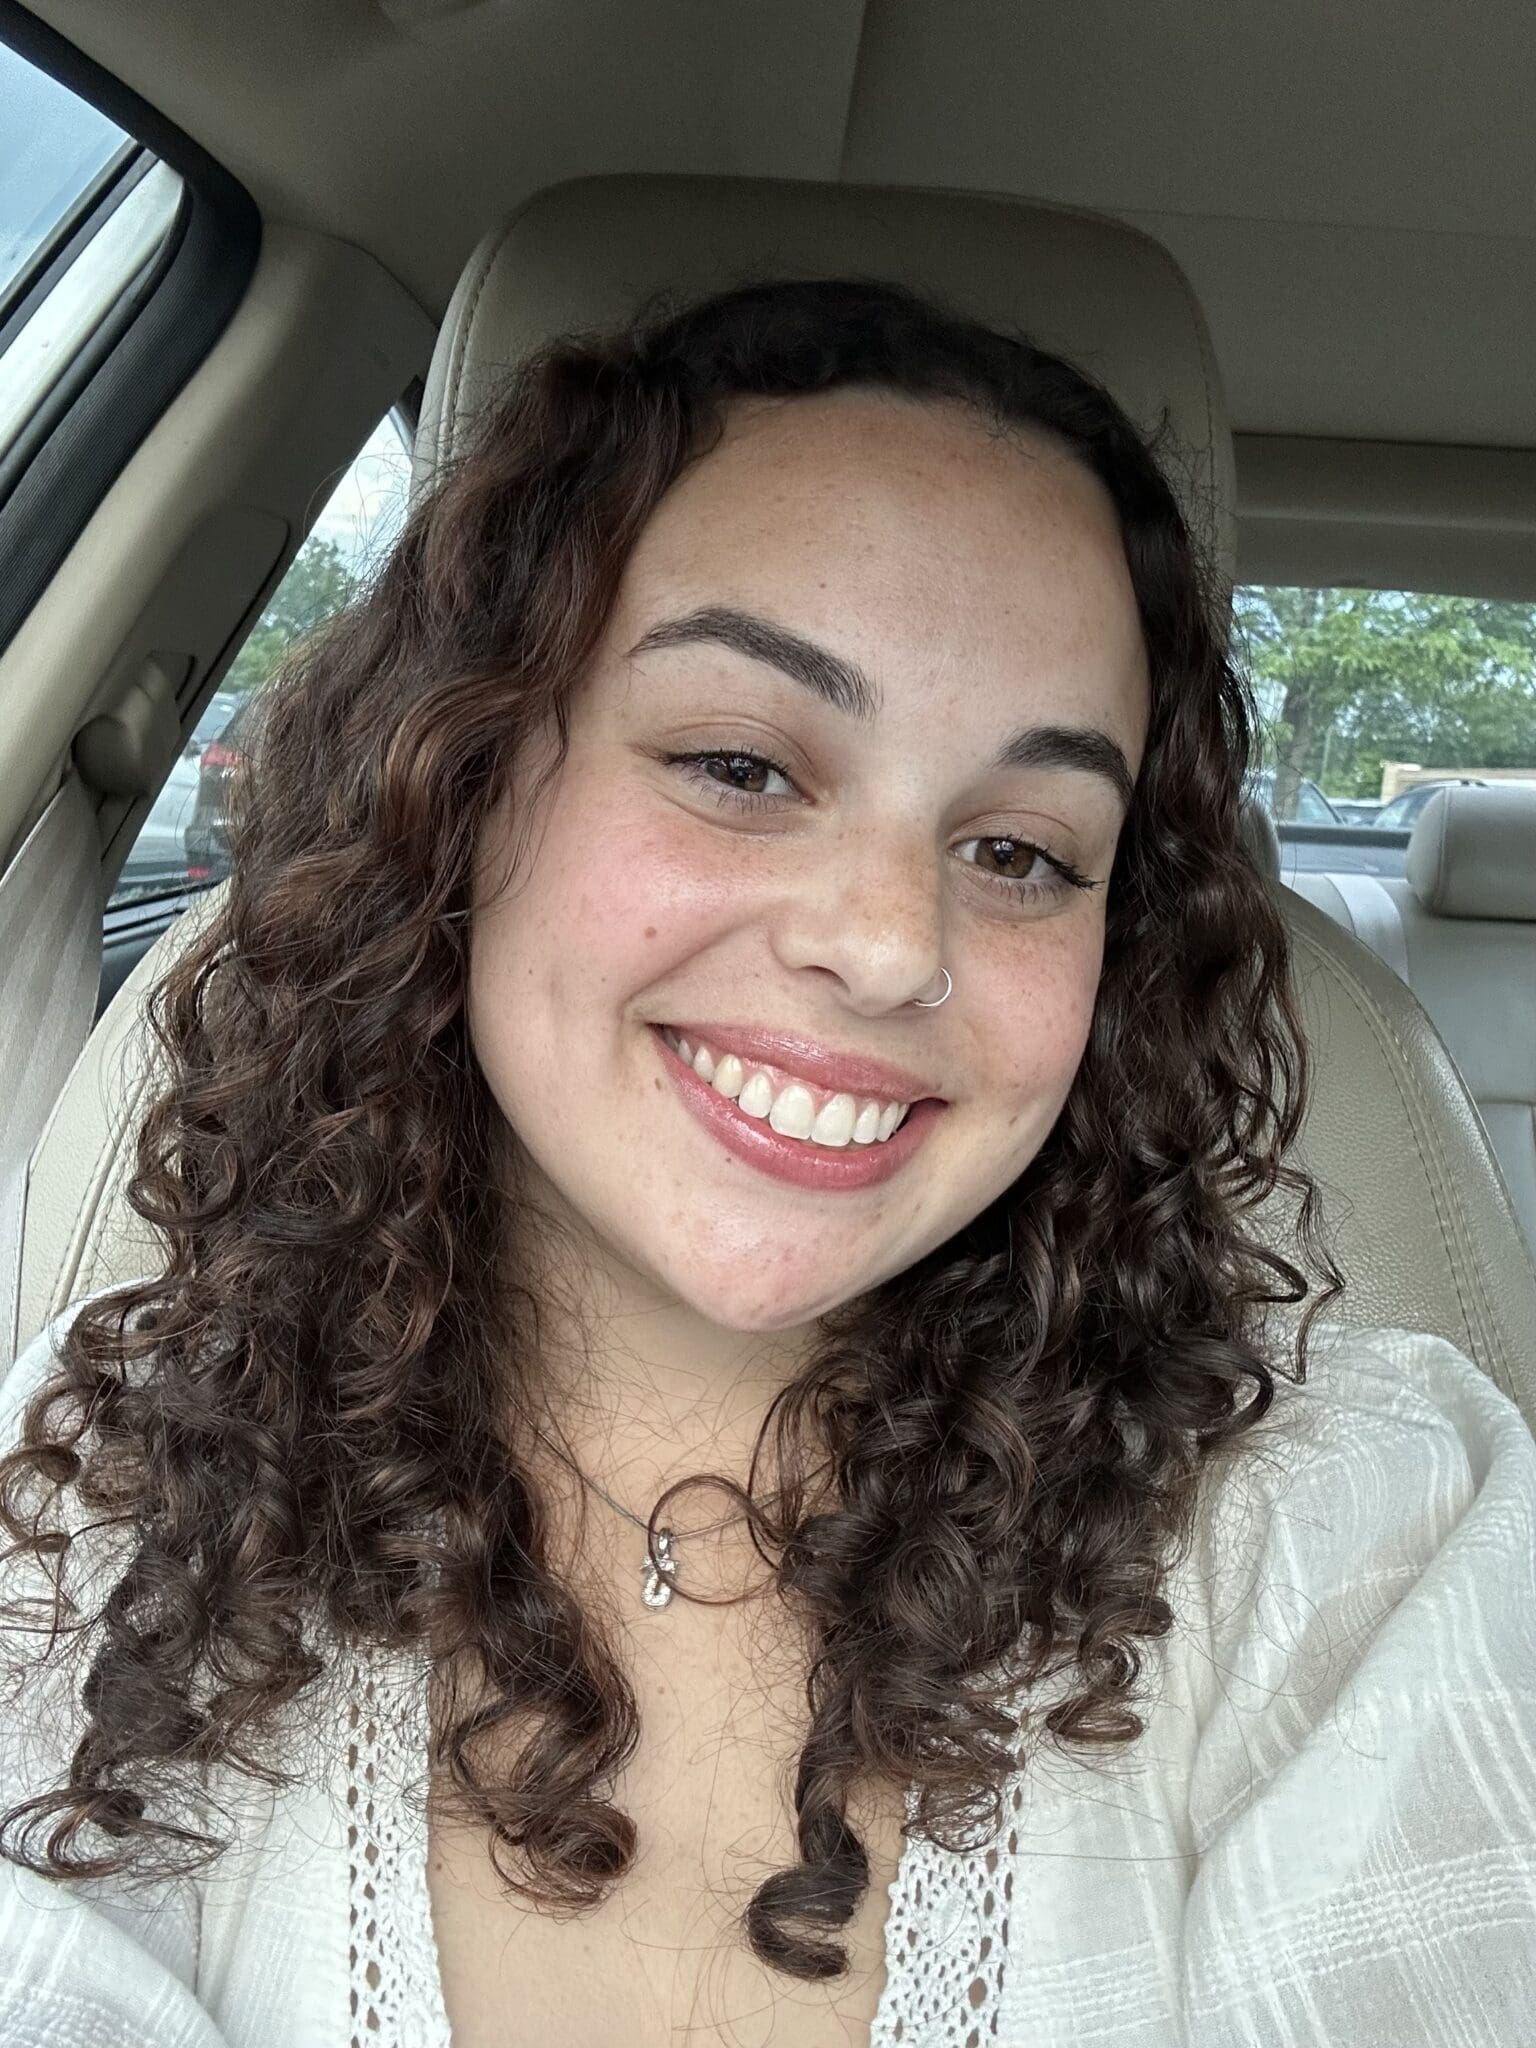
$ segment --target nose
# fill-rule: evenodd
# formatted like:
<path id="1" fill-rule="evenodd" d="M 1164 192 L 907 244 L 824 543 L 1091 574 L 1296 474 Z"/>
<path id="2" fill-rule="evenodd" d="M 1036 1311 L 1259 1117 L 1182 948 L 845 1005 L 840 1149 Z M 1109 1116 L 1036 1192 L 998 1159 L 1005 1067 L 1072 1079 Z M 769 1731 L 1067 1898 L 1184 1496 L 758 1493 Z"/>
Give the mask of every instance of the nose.
<path id="1" fill-rule="evenodd" d="M 783 899 L 774 925 L 774 951 L 786 969 L 832 977 L 842 1004 L 865 1016 L 898 1010 L 919 996 L 931 996 L 941 985 L 945 932 L 941 854 L 910 831 L 845 833 L 813 850 Z"/>

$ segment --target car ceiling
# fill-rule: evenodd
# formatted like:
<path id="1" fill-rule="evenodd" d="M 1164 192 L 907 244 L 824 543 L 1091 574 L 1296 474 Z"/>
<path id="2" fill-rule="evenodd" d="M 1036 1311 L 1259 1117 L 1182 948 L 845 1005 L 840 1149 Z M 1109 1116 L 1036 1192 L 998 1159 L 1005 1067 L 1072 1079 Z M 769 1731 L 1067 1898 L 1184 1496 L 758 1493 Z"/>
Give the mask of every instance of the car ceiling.
<path id="1" fill-rule="evenodd" d="M 983 190 L 1097 208 L 1147 229 L 1182 261 L 1208 314 L 1236 428 L 1251 433 L 1536 448 L 1536 13 L 1526 0 L 1302 0 L 1238 7 L 1230 0 L 1051 0 L 251 0 L 30 0 L 34 11 L 168 115 L 241 178 L 265 213 L 321 228 L 372 252 L 437 318 L 479 233 L 535 189 L 580 174 L 624 170 L 715 172 Z"/>

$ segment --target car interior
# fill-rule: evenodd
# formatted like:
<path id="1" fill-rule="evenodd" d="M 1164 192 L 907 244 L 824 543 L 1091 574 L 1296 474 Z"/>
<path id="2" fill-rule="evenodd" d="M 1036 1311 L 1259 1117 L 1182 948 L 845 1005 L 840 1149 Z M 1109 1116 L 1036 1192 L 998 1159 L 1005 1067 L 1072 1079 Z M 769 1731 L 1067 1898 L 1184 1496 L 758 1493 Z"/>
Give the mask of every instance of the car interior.
<path id="1" fill-rule="evenodd" d="M 1422 0 L 1388 10 L 1087 5 L 1052 11 L 959 0 L 784 0 L 775 8 L 680 0 L 238 0 L 196 12 L 182 0 L 0 0 L 0 812 L 0 1368 L 72 1299 L 143 1271 L 151 1253 L 123 1196 L 136 1124 L 155 1080 L 143 996 L 223 896 L 223 803 L 271 651 L 357 589 L 410 501 L 461 448 L 506 369 L 550 337 L 755 276 L 863 274 L 899 279 L 1072 357 L 1154 432 L 1197 539 L 1225 583 L 1242 591 L 1430 594 L 1536 621 L 1536 395 L 1533 391 L 1536 18 L 1507 0 L 1460 20 Z M 1536 1426 L 1536 747 L 1509 746 L 1408 760 L 1357 705 L 1336 731 L 1362 764 L 1346 789 L 1328 755 L 1287 757 L 1332 815 L 1274 804 L 1274 773 L 1249 789 L 1243 821 L 1289 926 L 1315 1073 L 1297 1155 L 1322 1187 L 1324 1226 L 1347 1281 L 1334 1320 L 1436 1331 L 1469 1354 Z M 1388 748 L 1394 770 L 1437 786 L 1405 825 L 1386 819 Z M 1522 721 L 1536 695 L 1536 632 L 1500 684 Z M 1269 1242 L 1288 1245 L 1294 1219 L 1278 1196 L 1259 1220 Z"/>

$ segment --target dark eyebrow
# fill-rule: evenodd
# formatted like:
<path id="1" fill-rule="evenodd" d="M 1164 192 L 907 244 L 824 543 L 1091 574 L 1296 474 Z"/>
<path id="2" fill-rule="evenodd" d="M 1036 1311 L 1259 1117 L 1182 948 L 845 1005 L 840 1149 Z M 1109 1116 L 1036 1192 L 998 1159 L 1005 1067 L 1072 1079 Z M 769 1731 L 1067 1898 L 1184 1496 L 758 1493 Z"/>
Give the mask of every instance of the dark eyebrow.
<path id="1" fill-rule="evenodd" d="M 632 655 L 656 648 L 711 642 L 776 668 L 843 713 L 867 721 L 878 715 L 883 699 L 877 686 L 860 667 L 777 623 L 733 607 L 709 606 L 650 627 L 630 651 Z M 1012 737 L 994 758 L 996 768 L 1068 768 L 1107 779 L 1128 811 L 1132 801 L 1135 780 L 1124 752 L 1113 738 L 1096 727 L 1047 724 L 1024 727 Z"/>

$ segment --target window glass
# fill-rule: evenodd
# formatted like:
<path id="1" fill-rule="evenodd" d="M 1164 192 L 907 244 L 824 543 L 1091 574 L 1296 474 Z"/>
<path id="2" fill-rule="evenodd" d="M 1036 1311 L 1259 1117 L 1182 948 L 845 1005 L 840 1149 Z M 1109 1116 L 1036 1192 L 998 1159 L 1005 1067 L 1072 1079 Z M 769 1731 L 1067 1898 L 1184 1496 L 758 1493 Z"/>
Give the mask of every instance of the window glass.
<path id="1" fill-rule="evenodd" d="M 0 135 L 6 138 L 0 157 L 0 301 L 26 265 L 49 243 L 81 197 L 130 138 L 99 111 L 0 42 Z"/>
<path id="2" fill-rule="evenodd" d="M 174 222 L 183 189 L 179 176 L 85 102 L 0 43 L 0 316 L 0 460 L 15 447 L 52 392 L 159 251 Z"/>
<path id="3" fill-rule="evenodd" d="M 1488 782 L 1511 779 L 1536 783 L 1536 604 L 1397 591 L 1247 585 L 1235 592 L 1238 655 L 1251 677 L 1262 721 L 1262 766 L 1250 777 L 1249 792 L 1269 810 L 1286 845 L 1286 868 L 1403 874 L 1407 853 L 1368 834 L 1410 830 L 1437 786 L 1448 781 Z M 1330 843 L 1311 843 L 1286 828 L 1327 825 Z"/>
<path id="4" fill-rule="evenodd" d="M 226 819 L 264 684 L 292 649 L 358 595 L 397 537 L 405 515 L 411 461 L 403 432 L 393 413 L 382 420 L 332 490 L 313 528 L 194 728 L 137 837 L 110 901 L 117 904 L 213 884 L 229 873 Z"/>

